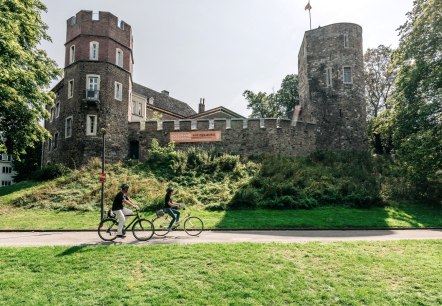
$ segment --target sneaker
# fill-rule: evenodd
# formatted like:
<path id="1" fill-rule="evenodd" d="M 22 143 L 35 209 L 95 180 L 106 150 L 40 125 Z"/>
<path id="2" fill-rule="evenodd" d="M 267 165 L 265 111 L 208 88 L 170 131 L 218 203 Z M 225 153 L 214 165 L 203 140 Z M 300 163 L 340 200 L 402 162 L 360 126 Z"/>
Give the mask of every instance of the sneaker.
<path id="1" fill-rule="evenodd" d="M 126 238 L 126 235 L 118 235 L 115 237 L 120 238 Z"/>

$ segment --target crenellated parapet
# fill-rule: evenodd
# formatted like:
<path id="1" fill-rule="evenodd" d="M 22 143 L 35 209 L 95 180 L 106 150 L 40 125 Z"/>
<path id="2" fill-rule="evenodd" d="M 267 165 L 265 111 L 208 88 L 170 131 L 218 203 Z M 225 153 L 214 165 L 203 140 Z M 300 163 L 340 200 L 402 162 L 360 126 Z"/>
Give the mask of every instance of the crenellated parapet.
<path id="1" fill-rule="evenodd" d="M 152 139 L 157 139 L 161 146 L 167 145 L 171 140 L 171 133 L 185 133 L 214 132 L 221 132 L 221 137 L 220 141 L 199 142 L 175 142 L 177 149 L 186 149 L 190 147 L 214 148 L 222 152 L 229 152 L 244 155 L 260 154 L 263 153 L 288 155 L 292 156 L 305 155 L 311 152 L 315 149 L 315 124 L 302 122 L 298 122 L 297 126 L 292 126 L 290 120 L 278 119 L 217 119 L 213 120 L 199 120 L 157 121 L 135 122 L 129 124 L 129 141 L 138 141 L 140 149 L 140 159 L 143 159 L 151 145 Z"/>

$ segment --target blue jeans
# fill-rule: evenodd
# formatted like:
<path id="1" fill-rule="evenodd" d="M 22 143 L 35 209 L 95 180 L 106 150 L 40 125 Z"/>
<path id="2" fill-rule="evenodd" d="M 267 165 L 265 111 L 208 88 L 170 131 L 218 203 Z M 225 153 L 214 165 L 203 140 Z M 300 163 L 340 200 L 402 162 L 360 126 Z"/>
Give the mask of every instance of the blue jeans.
<path id="1" fill-rule="evenodd" d="M 170 229 L 175 221 L 176 219 L 176 222 L 179 222 L 180 212 L 178 210 L 171 208 L 165 208 L 164 211 L 172 218 L 170 224 L 169 223 L 169 227 Z"/>

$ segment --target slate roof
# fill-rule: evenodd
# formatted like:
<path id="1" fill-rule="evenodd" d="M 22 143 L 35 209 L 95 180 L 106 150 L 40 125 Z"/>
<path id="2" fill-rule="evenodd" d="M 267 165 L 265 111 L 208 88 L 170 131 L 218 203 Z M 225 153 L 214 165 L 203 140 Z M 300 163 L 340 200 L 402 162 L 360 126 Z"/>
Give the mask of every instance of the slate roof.
<path id="1" fill-rule="evenodd" d="M 173 113 L 178 114 L 184 117 L 188 117 L 197 113 L 186 103 L 173 98 L 165 94 L 156 91 L 136 83 L 133 83 L 132 89 L 134 93 L 147 97 L 148 102 L 149 98 L 153 97 L 154 101 L 153 106 L 166 110 Z"/>

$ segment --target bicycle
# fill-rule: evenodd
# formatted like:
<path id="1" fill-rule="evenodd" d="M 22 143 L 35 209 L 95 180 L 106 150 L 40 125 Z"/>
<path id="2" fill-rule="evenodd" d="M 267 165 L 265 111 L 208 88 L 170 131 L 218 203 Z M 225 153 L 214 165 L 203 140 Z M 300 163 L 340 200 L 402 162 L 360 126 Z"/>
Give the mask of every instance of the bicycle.
<path id="1" fill-rule="evenodd" d="M 138 210 L 135 210 L 136 214 L 132 215 L 128 215 L 125 217 L 136 216 L 128 225 L 123 228 L 123 236 L 131 226 L 132 233 L 135 238 L 140 241 L 147 241 L 153 236 L 154 232 L 154 227 L 151 221 L 148 220 L 141 217 Z M 109 209 L 107 218 L 102 220 L 99 225 L 98 230 L 98 234 L 102 240 L 107 241 L 114 241 L 117 237 L 118 221 L 115 215 Z"/>
<path id="2" fill-rule="evenodd" d="M 177 226 L 175 222 L 172 228 L 174 230 L 183 224 L 184 230 L 188 235 L 193 236 L 198 236 L 204 230 L 204 225 L 203 221 L 199 218 L 191 215 L 191 214 L 188 210 L 185 215 Z M 151 221 L 154 226 L 154 231 L 155 235 L 160 236 L 165 236 L 169 232 L 168 227 L 170 223 L 170 216 L 161 209 L 156 212 L 156 217 Z M 187 209 L 183 206 L 179 206 L 185 211 Z"/>

